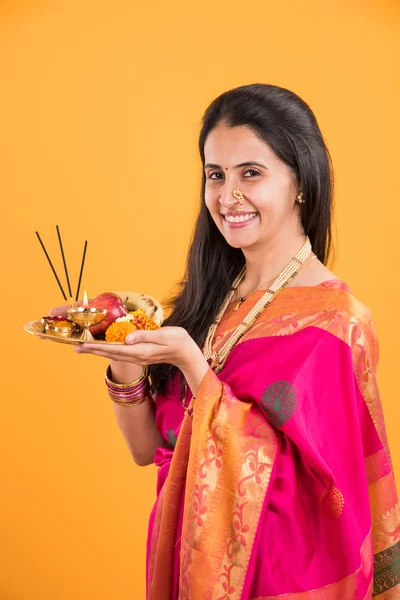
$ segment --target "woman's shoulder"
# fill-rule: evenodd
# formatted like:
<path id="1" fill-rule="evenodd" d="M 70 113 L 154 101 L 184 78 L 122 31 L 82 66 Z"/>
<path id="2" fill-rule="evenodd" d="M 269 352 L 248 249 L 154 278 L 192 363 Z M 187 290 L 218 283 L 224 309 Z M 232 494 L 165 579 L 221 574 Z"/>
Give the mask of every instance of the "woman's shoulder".
<path id="1" fill-rule="evenodd" d="M 247 336 L 247 339 L 254 338 L 286 337 L 289 344 L 292 336 L 308 336 L 307 330 L 315 343 L 322 344 L 326 340 L 330 344 L 333 337 L 350 347 L 356 361 L 368 354 L 371 359 L 371 364 L 377 365 L 379 352 L 377 336 L 372 318 L 371 310 L 360 300 L 354 296 L 346 282 L 336 278 L 311 286 L 295 287 L 287 288 L 281 292 L 262 315 Z"/>
<path id="2" fill-rule="evenodd" d="M 295 302 L 298 306 L 299 310 L 303 310 L 307 304 L 315 307 L 316 311 L 316 316 L 324 316 L 328 310 L 337 310 L 341 311 L 343 315 L 352 320 L 356 319 L 361 322 L 368 322 L 372 319 L 370 309 L 358 298 L 354 294 L 348 283 L 341 279 L 318 260 L 314 260 L 310 265 L 299 274 L 287 288 L 286 293 L 282 297 L 283 300 Z"/>
<path id="3" fill-rule="evenodd" d="M 257 334 L 262 336 L 279 335 L 291 335 L 310 327 L 317 328 L 331 334 L 352 346 L 362 337 L 366 335 L 370 339 L 375 337 L 375 331 L 371 311 L 367 305 L 354 295 L 349 285 L 344 281 L 336 277 L 313 285 L 308 285 L 288 287 L 281 291 L 268 308 L 261 316 L 259 324 L 255 327 Z"/>
<path id="4" fill-rule="evenodd" d="M 356 316 L 363 320 L 370 318 L 371 312 L 367 305 L 359 298 L 355 295 L 350 285 L 342 279 L 335 277 L 314 284 L 289 286 L 283 290 L 277 297 L 275 307 L 278 308 L 278 305 L 290 305 L 290 309 L 296 312 L 313 311 L 319 313 L 337 309 L 346 313 L 350 316 Z"/>

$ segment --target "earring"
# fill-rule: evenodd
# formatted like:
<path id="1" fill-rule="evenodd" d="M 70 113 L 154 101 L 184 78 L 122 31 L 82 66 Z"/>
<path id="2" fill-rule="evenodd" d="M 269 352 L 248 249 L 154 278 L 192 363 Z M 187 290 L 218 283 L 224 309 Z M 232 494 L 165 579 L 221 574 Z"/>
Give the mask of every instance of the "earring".
<path id="1" fill-rule="evenodd" d="M 239 205 L 239 207 L 238 212 L 243 211 L 243 201 L 244 197 L 242 192 L 236 188 L 232 190 L 232 196 L 238 201 Z"/>
<path id="2" fill-rule="evenodd" d="M 297 197 L 296 200 L 296 201 L 301 204 L 306 202 L 305 201 L 303 198 L 303 192 L 300 192 Z"/>

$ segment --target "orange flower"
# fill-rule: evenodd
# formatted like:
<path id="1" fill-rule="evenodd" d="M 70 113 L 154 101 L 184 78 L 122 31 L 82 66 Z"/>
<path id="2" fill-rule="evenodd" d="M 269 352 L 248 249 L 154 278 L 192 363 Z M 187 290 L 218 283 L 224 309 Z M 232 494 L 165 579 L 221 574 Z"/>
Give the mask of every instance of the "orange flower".
<path id="1" fill-rule="evenodd" d="M 129 312 L 127 316 L 116 321 L 109 326 L 106 332 L 106 341 L 113 342 L 119 341 L 124 343 L 126 335 L 136 330 L 151 330 L 158 329 L 159 325 L 142 310 L 138 308 L 138 310 Z M 130 320 L 127 320 L 128 315 L 131 315 Z"/>
<path id="2" fill-rule="evenodd" d="M 137 328 L 136 325 L 131 322 L 126 321 L 124 322 L 115 322 L 110 325 L 106 331 L 105 338 L 106 336 L 106 341 L 111 342 L 120 342 L 125 343 L 125 337 L 130 333 L 138 329 Z"/>
<path id="3" fill-rule="evenodd" d="M 131 313 L 128 313 L 134 317 L 131 322 L 135 324 L 138 330 L 154 330 L 159 328 L 159 325 L 141 309 L 137 309 L 139 310 L 129 312 Z"/>

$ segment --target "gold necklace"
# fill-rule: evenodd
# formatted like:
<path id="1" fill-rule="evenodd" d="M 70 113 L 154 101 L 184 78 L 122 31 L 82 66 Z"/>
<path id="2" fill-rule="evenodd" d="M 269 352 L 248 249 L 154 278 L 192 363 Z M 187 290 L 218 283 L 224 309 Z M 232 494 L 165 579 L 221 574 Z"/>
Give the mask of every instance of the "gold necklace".
<path id="1" fill-rule="evenodd" d="M 257 288 L 248 294 L 244 296 L 240 296 L 240 284 L 238 284 L 236 290 L 238 294 L 238 299 L 231 302 L 236 304 L 233 309 L 234 311 L 238 310 L 243 302 L 250 296 L 261 289 L 266 285 L 272 282 L 278 276 L 274 276 L 276 277 L 267 282 L 262 284 Z M 297 271 L 296 275 L 314 259 L 318 258 L 312 251 L 307 259 Z"/>
<path id="2" fill-rule="evenodd" d="M 236 344 L 245 334 L 249 330 L 256 320 L 281 290 L 289 284 L 295 277 L 306 260 L 312 252 L 311 244 L 308 236 L 304 244 L 298 253 L 278 276 L 261 298 L 249 312 L 235 330 L 229 337 L 221 349 L 217 352 L 212 350 L 212 345 L 215 333 L 227 308 L 233 297 L 239 284 L 243 280 L 246 270 L 244 266 L 234 281 L 231 289 L 228 293 L 215 320 L 209 329 L 206 338 L 203 349 L 203 354 L 210 363 L 211 368 L 217 373 L 221 371 L 230 352 Z"/>

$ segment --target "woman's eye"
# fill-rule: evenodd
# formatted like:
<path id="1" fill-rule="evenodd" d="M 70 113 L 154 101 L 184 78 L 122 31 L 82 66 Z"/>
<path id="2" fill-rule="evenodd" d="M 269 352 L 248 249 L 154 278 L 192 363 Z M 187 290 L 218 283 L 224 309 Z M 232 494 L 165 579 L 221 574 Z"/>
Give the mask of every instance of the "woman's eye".
<path id="1" fill-rule="evenodd" d="M 253 175 L 251 176 L 256 175 L 260 175 L 260 173 L 259 172 L 252 169 L 247 170 L 244 174 L 244 176 L 248 173 L 252 173 Z"/>
<path id="2" fill-rule="evenodd" d="M 211 179 L 215 180 L 223 178 L 223 174 L 219 172 L 213 172 L 208 175 L 208 179 Z M 259 172 L 253 169 L 248 169 L 243 175 L 243 176 L 247 176 L 247 174 L 250 174 L 250 177 L 257 176 L 261 175 L 260 174 Z"/>

